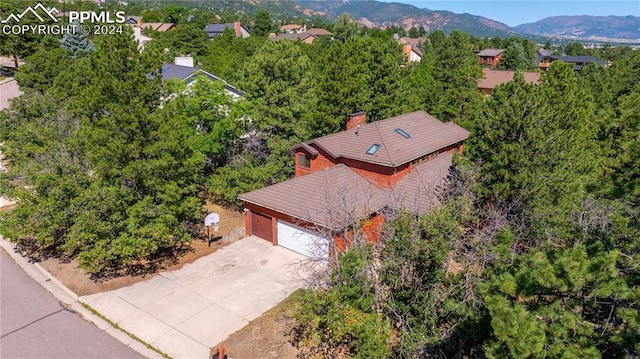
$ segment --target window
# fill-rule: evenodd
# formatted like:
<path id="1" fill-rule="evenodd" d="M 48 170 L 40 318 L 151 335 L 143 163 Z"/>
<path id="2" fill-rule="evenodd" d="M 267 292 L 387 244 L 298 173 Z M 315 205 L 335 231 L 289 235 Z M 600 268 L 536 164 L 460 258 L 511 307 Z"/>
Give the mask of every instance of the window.
<path id="1" fill-rule="evenodd" d="M 422 157 L 421 160 L 424 162 L 428 161 L 428 155 L 426 155 Z"/>
<path id="2" fill-rule="evenodd" d="M 419 164 L 419 159 L 416 159 L 412 161 L 412 165 L 416 166 L 417 165 Z"/>
<path id="3" fill-rule="evenodd" d="M 396 132 L 405 138 L 410 138 L 411 136 L 405 131 L 400 128 L 396 128 L 395 131 Z"/>
<path id="4" fill-rule="evenodd" d="M 299 154 L 298 155 L 298 167 L 306 168 L 310 168 L 311 166 L 310 167 L 311 158 L 306 155 L 301 153 Z"/>
<path id="5" fill-rule="evenodd" d="M 374 144 L 365 152 L 368 154 L 372 155 L 376 153 L 381 146 L 380 144 Z"/>
<path id="6" fill-rule="evenodd" d="M 437 158 L 438 154 L 438 152 L 435 152 L 431 154 L 431 158 L 433 159 Z"/>

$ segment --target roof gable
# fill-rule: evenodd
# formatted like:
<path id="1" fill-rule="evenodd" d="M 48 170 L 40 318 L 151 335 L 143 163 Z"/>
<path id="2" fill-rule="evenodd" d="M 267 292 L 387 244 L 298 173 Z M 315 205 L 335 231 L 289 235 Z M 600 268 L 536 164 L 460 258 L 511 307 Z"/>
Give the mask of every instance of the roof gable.
<path id="1" fill-rule="evenodd" d="M 334 158 L 347 158 L 389 167 L 397 167 L 425 155 L 462 141 L 468 137 L 469 132 L 454 123 L 444 123 L 424 111 L 415 112 L 378 121 L 345 131 L 322 137 L 306 142 L 308 146 L 321 148 Z M 381 145 L 372 155 L 366 152 L 375 144 Z M 400 129 L 408 134 L 410 138 L 407 138 L 395 130 Z"/>

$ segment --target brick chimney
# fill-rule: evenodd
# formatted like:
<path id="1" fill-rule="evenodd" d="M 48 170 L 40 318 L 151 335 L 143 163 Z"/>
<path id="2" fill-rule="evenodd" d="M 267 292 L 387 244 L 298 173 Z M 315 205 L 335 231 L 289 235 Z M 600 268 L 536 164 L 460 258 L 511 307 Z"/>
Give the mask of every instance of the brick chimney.
<path id="1" fill-rule="evenodd" d="M 242 37 L 241 24 L 240 22 L 234 22 L 234 30 L 235 28 L 236 37 Z"/>
<path id="2" fill-rule="evenodd" d="M 351 114 L 347 115 L 347 120 L 346 129 L 349 130 L 359 125 L 365 125 L 366 123 L 366 114 L 363 110 L 359 110 Z"/>
<path id="3" fill-rule="evenodd" d="M 412 46 L 410 44 L 407 44 L 403 45 L 403 52 L 405 55 L 407 60 L 407 64 L 411 62 Z"/>

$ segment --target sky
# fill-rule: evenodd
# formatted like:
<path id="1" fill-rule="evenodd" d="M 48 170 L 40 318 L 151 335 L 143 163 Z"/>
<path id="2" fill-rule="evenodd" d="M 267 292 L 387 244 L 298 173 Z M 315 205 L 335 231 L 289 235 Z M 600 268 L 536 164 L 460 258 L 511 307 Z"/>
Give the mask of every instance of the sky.
<path id="1" fill-rule="evenodd" d="M 590 0 L 564 0 L 559 1 L 547 0 L 530 1 L 526 0 L 496 1 L 480 0 L 380 0 L 386 2 L 399 2 L 413 5 L 420 8 L 427 8 L 431 10 L 446 10 L 456 13 L 468 13 L 485 17 L 502 22 L 510 26 L 514 26 L 525 23 L 535 22 L 546 17 L 565 15 L 589 15 L 600 16 L 613 15 L 624 16 L 629 15 L 640 16 L 640 0 L 611 1 L 601 0 L 596 1 Z"/>

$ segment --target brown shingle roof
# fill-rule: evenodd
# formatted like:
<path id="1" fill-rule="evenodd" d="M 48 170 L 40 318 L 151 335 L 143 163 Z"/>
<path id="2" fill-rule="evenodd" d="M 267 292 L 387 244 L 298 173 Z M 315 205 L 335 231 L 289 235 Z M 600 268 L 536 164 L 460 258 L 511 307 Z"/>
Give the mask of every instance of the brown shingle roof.
<path id="1" fill-rule="evenodd" d="M 494 57 L 499 55 L 504 52 L 504 49 L 484 49 L 478 53 L 478 56 L 485 57 Z"/>
<path id="2" fill-rule="evenodd" d="M 333 35 L 333 33 L 321 28 L 310 28 L 305 32 L 316 36 Z"/>
<path id="3" fill-rule="evenodd" d="M 278 34 L 277 36 L 270 38 L 273 39 L 271 40 L 276 42 L 282 39 L 289 39 L 294 40 L 294 41 L 299 39 L 299 40 L 303 41 L 309 37 L 315 37 L 314 35 L 303 32 L 304 33 L 283 34 Z"/>
<path id="4" fill-rule="evenodd" d="M 427 154 L 464 140 L 468 137 L 469 132 L 454 123 L 444 123 L 424 111 L 417 111 L 412 113 L 370 123 L 362 126 L 358 129 L 354 128 L 349 130 L 322 137 L 306 142 L 309 146 L 322 148 L 335 158 L 343 157 L 390 167 L 397 167 Z M 371 155 L 366 153 L 369 148 L 375 144 L 381 145 L 378 151 Z M 409 134 L 411 138 L 405 138 L 394 130 L 399 128 Z"/>
<path id="5" fill-rule="evenodd" d="M 337 229 L 373 212 L 378 211 L 386 205 L 389 191 L 379 189 L 346 165 L 340 164 L 316 172 L 295 178 L 240 195 L 241 200 L 275 210 L 295 218 L 317 224 L 325 227 Z"/>
<path id="6" fill-rule="evenodd" d="M 143 23 L 140 27 L 144 29 L 149 28 L 156 31 L 162 32 L 167 31 L 174 27 L 176 25 L 172 23 Z"/>
<path id="7" fill-rule="evenodd" d="M 480 80 L 478 84 L 478 88 L 483 89 L 494 89 L 496 86 L 512 81 L 514 77 L 515 71 L 505 71 L 493 70 L 485 68 L 484 67 L 483 72 L 484 77 Z M 532 84 L 539 84 L 540 74 L 532 72 L 521 72 L 524 77 L 525 81 Z"/>
<path id="8" fill-rule="evenodd" d="M 303 25 L 295 24 L 288 24 L 280 26 L 280 30 L 282 32 L 288 30 L 295 30 L 303 28 Z"/>
<path id="9" fill-rule="evenodd" d="M 447 152 L 440 154 L 435 158 L 414 167 L 412 171 L 406 175 L 401 179 L 390 193 L 389 206 L 399 208 L 403 206 L 408 210 L 414 213 L 424 213 L 439 203 L 437 192 L 442 186 L 446 184 L 446 180 L 452 161 L 453 155 Z"/>
<path id="10" fill-rule="evenodd" d="M 310 222 L 326 228 L 337 229 L 353 224 L 354 222 L 386 207 L 397 209 L 402 207 L 416 214 L 424 213 L 439 204 L 438 191 L 445 183 L 452 161 L 452 155 L 446 151 L 435 158 L 414 167 L 392 190 L 380 189 L 345 165 L 341 164 L 240 195 L 241 200 L 274 210 L 300 220 Z"/>

